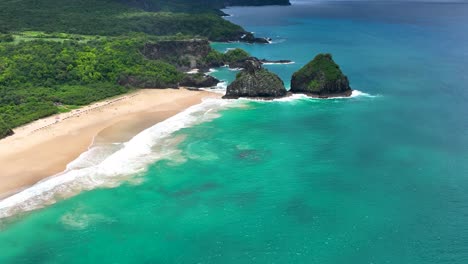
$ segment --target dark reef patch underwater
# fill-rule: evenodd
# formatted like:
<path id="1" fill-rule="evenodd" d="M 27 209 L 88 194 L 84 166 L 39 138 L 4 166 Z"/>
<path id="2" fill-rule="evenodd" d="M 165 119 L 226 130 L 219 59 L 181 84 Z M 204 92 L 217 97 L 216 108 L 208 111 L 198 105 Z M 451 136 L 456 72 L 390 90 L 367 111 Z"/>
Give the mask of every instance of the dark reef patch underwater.
<path id="1" fill-rule="evenodd" d="M 362 92 L 349 98 L 322 100 L 297 96 L 269 102 L 241 100 L 220 106 L 213 102 L 185 117 L 193 125 L 175 132 L 175 141 L 159 141 L 157 149 L 167 154 L 165 159 L 153 159 L 146 171 L 125 179 L 119 187 L 90 190 L 42 209 L 23 214 L 0 223 L 0 263 L 220 263 L 359 263 L 464 264 L 468 262 L 468 122 L 466 118 L 468 93 L 468 34 L 468 5 L 463 3 L 349 2 L 298 1 L 287 7 L 235 7 L 223 11 L 234 16 L 226 18 L 261 36 L 271 36 L 275 41 L 270 45 L 251 45 L 239 43 L 215 43 L 214 48 L 224 52 L 227 48 L 243 47 L 254 57 L 273 59 L 292 59 L 294 64 L 264 66 L 279 75 L 287 85 L 291 75 L 309 61 L 311 54 L 330 53 L 349 78 L 351 87 Z M 225 67 L 212 74 L 220 80 L 232 81 L 236 72 Z M 117 164 L 132 167 L 136 160 Z"/>

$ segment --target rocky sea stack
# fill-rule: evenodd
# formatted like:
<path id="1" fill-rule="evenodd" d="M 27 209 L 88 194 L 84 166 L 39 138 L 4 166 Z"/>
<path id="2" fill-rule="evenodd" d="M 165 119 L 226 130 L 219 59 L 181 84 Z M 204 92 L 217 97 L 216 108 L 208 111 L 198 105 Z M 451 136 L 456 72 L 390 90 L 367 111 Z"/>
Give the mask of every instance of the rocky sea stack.
<path id="1" fill-rule="evenodd" d="M 222 98 L 229 99 L 235 99 L 241 97 L 262 98 L 267 99 L 271 99 L 285 96 L 287 93 L 282 80 L 275 74 L 270 72 L 262 67 L 261 63 L 255 60 L 246 60 L 242 71 L 237 76 L 235 81 L 228 85 L 226 95 Z"/>
<path id="2" fill-rule="evenodd" d="M 342 72 L 337 64 L 333 60 L 331 54 L 319 54 L 310 62 L 298 71 L 293 74 L 291 82 L 291 93 L 303 93 L 312 96 L 324 98 L 338 96 L 350 96 L 352 92 L 348 79 Z"/>
<path id="3" fill-rule="evenodd" d="M 181 86 L 185 87 L 200 88 L 213 87 L 217 85 L 220 81 L 214 77 L 200 73 L 195 73 L 197 74 L 187 74 L 184 78 L 179 84 Z"/>

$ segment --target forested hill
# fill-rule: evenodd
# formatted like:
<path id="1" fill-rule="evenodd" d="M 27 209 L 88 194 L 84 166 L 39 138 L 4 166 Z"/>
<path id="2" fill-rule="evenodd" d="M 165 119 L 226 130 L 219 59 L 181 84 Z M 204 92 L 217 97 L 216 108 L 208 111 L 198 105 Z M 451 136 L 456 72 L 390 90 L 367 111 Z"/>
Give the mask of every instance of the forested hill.
<path id="1" fill-rule="evenodd" d="M 226 3 L 226 5 L 235 6 L 253 6 L 272 5 L 291 5 L 290 1 L 288 0 L 230 0 L 226 1 L 222 1 Z"/>
<path id="2" fill-rule="evenodd" d="M 120 80 L 130 77 L 144 83 L 146 87 L 170 87 L 179 82 L 186 75 L 175 68 L 173 62 L 181 58 L 173 58 L 169 61 L 152 60 L 143 56 L 140 51 L 146 43 L 170 39 L 180 39 L 203 38 L 215 41 L 238 40 L 247 33 L 243 28 L 221 18 L 219 9 L 227 5 L 247 4 L 251 5 L 272 4 L 288 4 L 288 1 L 279 0 L 92 0 L 0 0 L 0 138 L 11 135 L 10 129 L 49 115 L 72 110 L 78 106 L 127 92 L 131 89 L 140 88 L 121 84 Z M 211 57 L 220 58 L 220 54 L 213 53 Z"/>
<path id="3" fill-rule="evenodd" d="M 235 40 L 245 32 L 242 28 L 227 21 L 204 7 L 203 12 L 195 14 L 189 14 L 182 12 L 156 12 L 146 11 L 141 8 L 131 6 L 129 2 L 124 3 L 120 0 L 11 0 L 1 0 L 0 5 L 0 32 L 42 31 L 48 33 L 67 33 L 88 35 L 117 36 L 134 32 L 139 32 L 154 35 L 174 35 L 178 33 L 189 35 L 198 35 L 217 41 Z M 191 5 L 181 5 L 180 10 L 183 10 Z M 169 1 L 163 1 L 172 4 L 166 4 L 172 6 L 176 4 Z"/>
<path id="4" fill-rule="evenodd" d="M 273 5 L 290 5 L 290 0 L 119 0 L 123 3 L 126 3 L 131 5 L 140 7 L 146 10 L 159 11 L 184 12 L 201 12 L 209 10 L 216 11 L 227 6 L 250 6 Z"/>

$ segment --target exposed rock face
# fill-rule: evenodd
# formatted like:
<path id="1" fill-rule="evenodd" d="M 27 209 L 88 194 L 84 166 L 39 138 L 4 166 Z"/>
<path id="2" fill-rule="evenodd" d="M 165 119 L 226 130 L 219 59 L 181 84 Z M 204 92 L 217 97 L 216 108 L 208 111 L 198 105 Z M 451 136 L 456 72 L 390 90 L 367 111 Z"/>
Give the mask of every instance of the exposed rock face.
<path id="1" fill-rule="evenodd" d="M 262 59 L 259 61 L 263 64 L 271 63 L 272 64 L 290 64 L 294 62 L 290 60 L 270 60 Z"/>
<path id="2" fill-rule="evenodd" d="M 346 96 L 350 96 L 352 92 L 351 88 L 350 88 L 348 79 L 341 71 L 338 65 L 333 60 L 331 54 L 319 54 L 310 62 L 294 74 L 291 81 L 291 92 L 296 93 L 304 93 L 313 96 L 321 97 Z"/>
<path id="3" fill-rule="evenodd" d="M 287 93 L 282 80 L 276 75 L 263 68 L 259 62 L 255 60 L 247 60 L 243 66 L 244 70 L 238 74 L 235 81 L 228 85 L 226 95 L 222 98 L 229 99 L 235 99 L 241 97 L 247 97 L 271 99 L 285 96 Z"/>
<path id="4" fill-rule="evenodd" d="M 290 60 L 279 60 L 275 61 L 273 60 L 259 59 L 255 57 L 249 57 L 245 59 L 244 59 L 229 63 L 229 68 L 234 69 L 239 68 L 243 68 L 247 60 L 252 60 L 257 62 L 263 65 L 264 64 L 270 63 L 275 64 L 288 64 L 293 62 Z"/>
<path id="5" fill-rule="evenodd" d="M 220 81 L 217 79 L 211 76 L 202 74 L 189 74 L 181 81 L 180 86 L 189 87 L 200 88 L 209 87 L 213 87 L 217 85 Z"/>
<path id="6" fill-rule="evenodd" d="M 171 63 L 181 70 L 186 70 L 198 67 L 200 63 L 212 50 L 208 40 L 195 39 L 191 40 L 180 40 L 162 41 L 155 43 L 147 43 L 142 50 L 144 56 L 150 59 L 167 61 Z"/>
<path id="7" fill-rule="evenodd" d="M 272 39 L 268 38 L 255 37 L 253 33 L 248 32 L 248 33 L 243 34 L 239 39 L 239 41 L 254 44 L 252 43 L 265 44 L 269 44 L 271 40 Z"/>
<path id="8" fill-rule="evenodd" d="M 223 54 L 220 53 L 219 57 L 214 58 L 211 56 L 214 51 L 207 40 L 194 39 L 192 40 L 180 40 L 162 41 L 155 43 L 147 43 L 141 51 L 145 57 L 149 59 L 165 61 L 173 65 L 180 71 L 187 71 L 191 69 L 197 68 L 205 72 L 212 68 L 220 67 L 228 64 L 230 68 L 243 68 L 246 60 L 254 60 L 260 62 L 261 64 L 268 63 L 288 63 L 292 62 L 288 60 L 272 61 L 251 57 L 248 53 L 241 49 L 230 50 Z"/>

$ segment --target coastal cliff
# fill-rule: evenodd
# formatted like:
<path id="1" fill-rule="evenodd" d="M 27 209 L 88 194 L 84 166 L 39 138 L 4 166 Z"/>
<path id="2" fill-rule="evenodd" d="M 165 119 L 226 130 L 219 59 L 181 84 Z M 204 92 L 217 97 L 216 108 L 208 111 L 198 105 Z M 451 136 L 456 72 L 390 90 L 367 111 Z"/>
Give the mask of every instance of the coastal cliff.
<path id="1" fill-rule="evenodd" d="M 197 68 L 203 71 L 207 71 L 211 68 L 226 66 L 230 68 L 243 68 L 246 61 L 251 60 L 255 61 L 260 64 L 270 63 L 287 64 L 293 62 L 289 60 L 281 60 L 275 61 L 253 57 L 245 51 L 239 48 L 228 50 L 225 54 L 212 49 L 208 40 L 200 39 L 194 39 L 190 40 L 171 40 L 161 41 L 154 43 L 146 43 L 140 52 L 147 58 L 151 60 L 161 60 L 169 63 L 173 65 L 180 71 L 186 71 Z"/>
<path id="2" fill-rule="evenodd" d="M 13 4 L 0 1 L 0 55 L 2 62 L 0 73 L 0 93 L 9 95 L 0 97 L 0 110 L 1 116 L 9 128 L 14 128 L 43 117 L 70 110 L 68 106 L 80 106 L 124 93 L 136 88 L 177 88 L 184 85 L 192 87 L 211 85 L 218 81 L 206 76 L 190 75 L 184 73 L 196 67 L 202 72 L 231 63 L 236 52 L 225 54 L 212 50 L 208 41 L 239 41 L 255 43 L 267 43 L 268 39 L 257 37 L 253 34 L 221 17 L 224 13 L 218 9 L 231 5 L 252 5 L 289 4 L 288 1 L 278 0 L 231 1 L 227 0 L 168 0 L 62 1 L 56 0 L 34 1 L 34 12 L 30 13 L 31 4 L 29 0 L 19 0 Z M 175 41 L 197 35 L 198 40 Z M 5 135 L 10 134 L 11 130 L 2 130 Z"/>
<path id="3" fill-rule="evenodd" d="M 142 49 L 141 52 L 146 58 L 154 60 L 164 60 L 174 65 L 180 70 L 187 70 L 200 67 L 204 59 L 212 50 L 208 40 L 200 39 L 195 39 L 191 40 L 179 40 L 161 41 L 154 43 L 146 43 Z"/>
<path id="4" fill-rule="evenodd" d="M 342 96 L 350 96 L 352 92 L 348 78 L 342 72 L 339 66 L 334 62 L 331 54 L 318 54 L 314 59 L 298 71 L 293 74 L 291 82 L 291 93 L 303 93 L 311 96 L 327 98 L 327 97 Z"/>
<path id="5" fill-rule="evenodd" d="M 234 69 L 239 68 L 243 68 L 245 61 L 249 60 L 253 60 L 263 65 L 264 64 L 289 64 L 294 63 L 290 60 L 275 60 L 259 59 L 256 57 L 246 57 L 241 59 L 233 61 L 228 63 L 229 68 Z"/>
<path id="6" fill-rule="evenodd" d="M 183 87 L 200 88 L 213 87 L 217 85 L 220 81 L 214 77 L 212 76 L 201 73 L 197 73 L 195 74 L 187 74 L 184 78 L 184 79 L 178 84 Z"/>
<path id="7" fill-rule="evenodd" d="M 245 69 L 238 74 L 235 81 L 228 86 L 224 99 L 236 99 L 240 97 L 262 98 L 269 99 L 277 98 L 285 96 L 287 93 L 282 80 L 275 74 L 270 72 L 262 67 L 260 62 L 253 60 L 247 60 L 242 68 Z"/>

